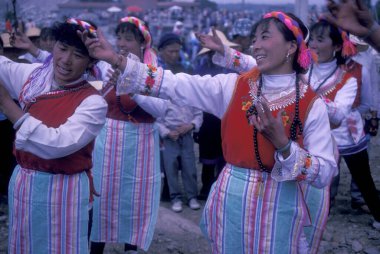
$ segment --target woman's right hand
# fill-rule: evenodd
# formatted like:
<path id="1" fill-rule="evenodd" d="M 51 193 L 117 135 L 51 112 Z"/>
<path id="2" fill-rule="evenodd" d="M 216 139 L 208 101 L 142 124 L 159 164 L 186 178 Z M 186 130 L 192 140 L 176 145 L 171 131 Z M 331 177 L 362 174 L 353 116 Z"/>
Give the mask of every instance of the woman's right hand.
<path id="1" fill-rule="evenodd" d="M 36 51 L 38 51 L 38 49 L 30 39 L 24 33 L 16 32 L 17 33 L 12 33 L 10 37 L 10 44 L 14 47 L 21 49 L 27 50 L 29 52 L 33 54 Z"/>
<path id="2" fill-rule="evenodd" d="M 212 36 L 207 34 L 196 33 L 196 36 L 197 38 L 200 42 L 202 46 L 202 47 L 207 48 L 211 50 L 215 51 L 223 55 L 224 55 L 224 46 L 221 40 L 218 36 L 216 32 L 215 28 L 212 28 L 212 32 L 213 34 Z"/>
<path id="3" fill-rule="evenodd" d="M 345 30 L 357 36 L 362 37 L 367 35 L 370 29 L 374 22 L 370 11 L 364 3 L 360 0 L 352 0 L 340 1 L 340 3 L 337 3 L 333 0 L 327 0 L 327 6 L 330 12 L 323 14 L 324 18 L 333 24 L 340 27 Z"/>
<path id="4" fill-rule="evenodd" d="M 95 58 L 96 59 L 105 61 L 111 64 L 112 65 L 116 62 L 118 58 L 118 54 L 115 51 L 112 46 L 107 40 L 100 29 L 99 28 L 96 32 L 97 36 L 95 37 L 90 37 L 88 33 L 88 31 L 82 31 L 84 32 L 78 30 L 77 32 L 80 37 L 85 45 L 91 57 Z"/>

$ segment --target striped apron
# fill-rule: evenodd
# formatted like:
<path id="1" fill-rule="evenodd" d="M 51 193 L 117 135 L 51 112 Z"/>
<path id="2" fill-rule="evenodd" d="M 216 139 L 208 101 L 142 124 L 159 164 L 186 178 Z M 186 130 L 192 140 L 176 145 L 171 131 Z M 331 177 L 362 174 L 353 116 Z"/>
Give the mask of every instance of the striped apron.
<path id="1" fill-rule="evenodd" d="M 161 180 L 159 150 L 159 139 L 157 127 L 153 124 L 145 123 L 134 124 L 134 123 L 107 118 L 104 128 L 96 139 L 94 153 L 94 165 L 93 172 L 95 188 L 101 196 L 95 199 L 93 206 L 93 223 L 91 233 L 91 241 L 98 242 L 128 243 L 137 246 L 146 251 L 149 247 L 152 240 L 158 213 L 160 196 Z"/>
<path id="2" fill-rule="evenodd" d="M 206 237 L 210 240 L 213 253 L 297 253 L 299 240 L 305 226 L 309 221 L 309 216 L 299 183 L 295 181 L 279 182 L 274 181 L 268 173 L 240 168 L 227 164 L 214 184 L 210 193 L 204 209 L 201 221 L 201 228 Z"/>
<path id="3" fill-rule="evenodd" d="M 311 220 L 312 224 L 304 228 L 305 235 L 308 242 L 310 254 L 317 254 L 318 250 L 328 218 L 329 213 L 330 193 L 330 185 L 327 186 L 321 189 L 319 189 L 311 185 L 303 183 L 301 186 L 305 201 L 307 205 Z"/>
<path id="4" fill-rule="evenodd" d="M 72 253 L 83 254 L 88 253 L 88 227 L 89 191 L 89 180 L 86 172 L 71 175 L 53 174 L 27 169 L 16 166 L 11 178 L 9 185 L 9 253 L 63 253 L 68 254 Z"/>

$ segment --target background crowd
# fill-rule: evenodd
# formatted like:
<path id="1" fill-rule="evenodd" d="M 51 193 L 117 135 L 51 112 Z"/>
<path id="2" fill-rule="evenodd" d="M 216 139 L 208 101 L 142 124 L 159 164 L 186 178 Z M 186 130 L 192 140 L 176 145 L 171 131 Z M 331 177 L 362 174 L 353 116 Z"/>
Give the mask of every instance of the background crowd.
<path id="1" fill-rule="evenodd" d="M 107 115 L 107 132 L 111 126 L 119 125 L 111 134 L 104 132 L 105 137 L 112 137 L 116 133 L 135 131 L 137 136 L 148 131 L 153 143 L 141 145 L 139 141 L 130 148 L 133 152 L 151 145 L 152 166 L 146 166 L 148 173 L 150 167 L 154 167 L 153 182 L 157 180 L 157 167 L 161 172 L 163 183 L 162 200 L 171 200 L 171 209 L 175 212 L 182 212 L 184 202 L 192 209 L 196 210 L 202 207 L 198 200 L 206 200 L 213 183 L 217 178 L 225 164 L 221 147 L 220 120 L 208 113 L 194 107 L 180 106 L 170 103 L 158 106 L 155 102 L 141 102 L 141 108 L 146 114 L 141 122 L 140 115 L 135 115 L 136 105 L 125 104 L 120 106 L 120 96 L 105 98 L 109 105 L 115 104 L 128 118 L 120 118 L 109 111 Z M 217 36 L 222 44 L 241 54 L 250 55 L 252 51 L 252 30 L 257 16 L 247 12 L 211 11 L 196 12 L 192 11 L 166 11 L 158 12 L 153 10 L 140 15 L 139 22 L 146 21 L 136 25 L 143 36 L 142 40 L 145 44 L 137 45 L 135 54 L 145 63 L 154 65 L 173 72 L 214 76 L 223 73 L 241 73 L 245 71 L 239 63 L 237 68 L 231 70 L 230 66 L 216 65 L 212 58 L 216 50 L 211 50 L 199 41 L 198 33 L 207 34 L 211 37 Z M 358 149 L 362 152 L 366 148 L 370 138 L 377 135 L 379 103 L 378 96 L 379 85 L 377 61 L 378 53 L 372 47 L 377 48 L 376 39 L 371 39 L 378 27 L 372 28 L 361 40 L 356 37 L 347 37 L 360 53 L 350 59 L 364 66 L 358 77 L 362 83 L 354 97 L 361 97 L 360 117 L 365 125 L 360 126 L 365 132 L 364 136 L 358 137 L 366 144 Z M 16 62 L 25 63 L 33 63 L 44 62 L 53 48 L 56 38 L 51 27 L 38 27 L 31 19 L 23 25 L 21 21 L 18 33 L 13 39 L 5 28 L 2 34 L 2 54 Z M 363 196 L 357 195 L 358 189 L 353 182 L 351 208 L 366 212 L 371 212 L 375 218 L 375 222 L 379 221 L 379 214 L 377 192 L 371 179 L 369 165 L 367 169 L 369 175 L 365 179 L 358 177 L 359 190 L 363 193 L 369 181 L 372 189 Z M 9 141 L 2 143 L 2 162 L 7 170 L 2 170 L 1 187 L 7 186 L 13 169 L 16 163 L 11 151 L 14 132 L 12 125 L 5 116 L 1 116 L 1 135 Z M 125 49 L 120 41 L 130 28 L 116 28 L 116 32 L 111 30 L 104 34 L 120 53 Z M 125 246 L 126 250 L 137 251 L 137 246 L 147 251 L 149 243 L 125 239 L 120 242 L 131 243 Z M 199 144 L 199 160 L 202 165 L 201 177 L 197 175 L 194 147 L 194 142 Z M 153 207 L 146 208 L 146 204 L 140 209 L 157 209 L 157 199 L 152 193 L 152 199 L 143 198 Z M 157 59 L 147 58 L 148 48 L 146 42 L 150 40 L 149 46 L 157 55 Z M 99 183 L 99 178 L 104 180 L 104 176 L 95 176 L 95 190 L 110 182 Z M 99 146 L 99 137 L 94 147 L 105 147 L 110 144 L 109 138 L 104 139 Z M 358 151 L 342 150 L 338 143 L 342 156 L 353 155 Z M 92 241 L 104 243 L 112 240 L 92 236 Z M 134 179 L 140 177 L 135 175 L 132 179 L 132 186 L 148 184 L 144 181 L 137 183 Z M 124 60 L 118 60 L 111 68 L 118 70 Z M 7 194 L 6 188 L 2 188 L 1 193 L 3 203 Z M 127 209 L 142 198 L 132 197 L 136 200 L 126 205 Z M 173 24 L 169 27 L 160 27 L 161 22 Z M 368 164 L 369 160 L 367 155 L 359 158 Z M 132 123 L 131 126 L 119 127 L 124 122 Z M 112 80 L 115 73 L 103 78 Z M 178 181 L 178 171 L 181 171 L 182 180 Z M 107 157 L 99 152 L 97 159 Z M 197 183 L 198 177 L 202 182 L 200 189 Z M 310 45 L 318 37 L 315 33 Z M 251 61 L 238 58 L 241 63 Z M 374 228 L 380 228 L 379 224 L 373 223 Z M 157 129 L 152 125 L 155 117 Z M 331 77 L 327 76 L 320 86 Z M 155 226 L 149 229 L 151 235 Z M 145 32 L 150 29 L 149 37 Z M 357 168 L 361 166 L 357 164 L 352 166 Z M 331 205 L 335 197 L 331 196 Z M 312 33 L 317 28 L 311 27 Z M 162 106 L 162 113 L 157 109 Z M 154 141 L 159 136 L 160 142 Z M 158 152 L 161 158 L 158 163 Z M 213 34 L 211 27 L 216 29 Z M 116 159 L 124 158 L 117 155 Z M 132 119 L 139 119 L 135 123 Z M 135 158 L 128 158 L 131 162 Z M 151 223 L 155 224 L 155 217 Z M 135 160 L 140 158 L 137 154 Z"/>

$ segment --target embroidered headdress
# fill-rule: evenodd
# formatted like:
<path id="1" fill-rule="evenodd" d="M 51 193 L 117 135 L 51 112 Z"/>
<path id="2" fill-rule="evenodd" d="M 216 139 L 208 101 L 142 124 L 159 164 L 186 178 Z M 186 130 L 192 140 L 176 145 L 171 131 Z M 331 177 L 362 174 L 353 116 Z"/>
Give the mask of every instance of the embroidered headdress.
<path id="1" fill-rule="evenodd" d="M 85 21 L 79 19 L 73 18 L 68 18 L 66 22 L 70 24 L 74 24 L 79 26 L 80 28 L 81 26 L 81 30 L 85 30 L 89 32 L 91 35 L 96 36 L 96 27 L 93 26 L 89 23 Z"/>
<path id="2" fill-rule="evenodd" d="M 125 17 L 120 19 L 120 23 L 130 23 L 135 25 L 139 30 L 142 34 L 145 41 L 144 60 L 143 58 L 144 63 L 155 65 L 157 65 L 157 59 L 156 55 L 154 51 L 151 47 L 152 42 L 152 38 L 148 28 L 145 23 L 145 22 L 135 17 L 131 16 L 130 16 Z"/>
<path id="3" fill-rule="evenodd" d="M 298 22 L 290 17 L 284 13 L 279 11 L 274 11 L 269 13 L 268 13 L 263 16 L 264 19 L 269 18 L 275 18 L 282 22 L 288 29 L 292 32 L 296 39 L 299 51 L 297 59 L 297 61 L 302 68 L 307 69 L 314 60 L 314 63 L 317 59 L 316 55 L 310 51 L 311 50 L 307 47 L 303 33 Z"/>

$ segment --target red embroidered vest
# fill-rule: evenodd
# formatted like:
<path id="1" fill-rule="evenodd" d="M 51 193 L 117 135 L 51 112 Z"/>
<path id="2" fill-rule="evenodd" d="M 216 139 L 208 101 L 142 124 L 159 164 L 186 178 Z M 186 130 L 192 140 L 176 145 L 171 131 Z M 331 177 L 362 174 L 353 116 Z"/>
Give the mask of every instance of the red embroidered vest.
<path id="1" fill-rule="evenodd" d="M 58 94 L 49 94 L 38 96 L 35 103 L 31 104 L 28 110 L 30 115 L 41 121 L 48 127 L 56 128 L 65 123 L 69 117 L 73 115 L 76 109 L 82 102 L 86 98 L 91 95 L 98 94 L 97 90 L 88 83 L 78 90 L 74 91 L 67 90 Z M 94 145 L 94 141 L 91 141 L 88 145 L 70 155 L 64 157 L 53 159 L 43 159 L 31 153 L 19 150 L 14 151 L 18 164 L 25 168 L 52 173 L 61 174 L 73 174 L 88 170 L 92 168 L 92 153 Z"/>
<path id="2" fill-rule="evenodd" d="M 352 108 L 355 108 L 359 106 L 361 102 L 361 96 L 362 76 L 362 65 L 357 62 L 353 60 L 350 60 L 345 66 L 344 64 L 344 69 L 354 77 L 356 78 L 357 82 L 357 92 Z"/>
<path id="3" fill-rule="evenodd" d="M 238 79 L 235 86 L 235 90 L 229 106 L 222 120 L 222 142 L 224 158 L 229 163 L 242 168 L 256 169 L 260 168 L 255 156 L 253 141 L 253 126 L 248 124 L 246 116 L 246 111 L 242 110 L 242 105 L 248 101 L 252 100 L 249 94 L 250 89 L 249 84 L 252 74 L 252 70 L 249 73 L 241 75 Z M 259 133 L 257 136 L 259 153 L 264 166 L 268 169 L 272 169 L 275 163 L 274 158 L 275 148 L 269 140 Z M 304 127 L 304 124 L 308 113 L 316 97 L 315 93 L 308 87 L 305 93 L 301 98 L 299 104 L 299 117 Z M 290 127 L 294 117 L 295 109 L 295 101 L 284 108 L 284 113 L 282 118 L 286 133 L 290 134 Z M 302 147 L 303 145 L 303 139 L 300 135 L 296 141 Z M 277 117 L 279 109 L 271 111 L 273 116 Z M 302 92 L 302 87 L 306 88 L 306 84 L 302 84 L 300 89 Z M 294 94 L 290 95 L 294 98 Z"/>
<path id="4" fill-rule="evenodd" d="M 107 118 L 123 121 L 130 121 L 140 123 L 153 123 L 155 120 L 155 118 L 141 108 L 136 102 L 131 99 L 129 95 L 123 95 L 119 97 L 120 100 L 118 104 L 115 88 L 111 88 L 113 89 L 106 95 L 105 99 L 108 103 L 108 107 Z M 125 113 L 121 111 L 119 103 L 120 103 L 124 111 L 131 113 Z"/>
<path id="5" fill-rule="evenodd" d="M 332 85 L 321 88 L 318 92 L 318 94 L 320 94 L 324 96 L 329 99 L 329 100 L 334 101 L 335 98 L 337 93 L 346 83 L 348 79 L 352 77 L 352 74 L 348 72 L 344 71 L 344 69 L 340 70 L 342 73 L 340 74 L 341 76 L 338 83 L 330 84 Z"/>

